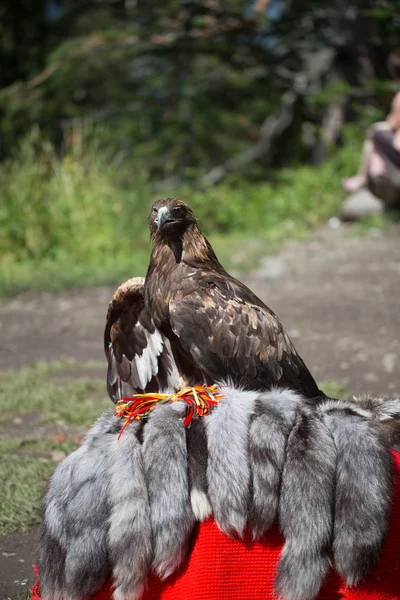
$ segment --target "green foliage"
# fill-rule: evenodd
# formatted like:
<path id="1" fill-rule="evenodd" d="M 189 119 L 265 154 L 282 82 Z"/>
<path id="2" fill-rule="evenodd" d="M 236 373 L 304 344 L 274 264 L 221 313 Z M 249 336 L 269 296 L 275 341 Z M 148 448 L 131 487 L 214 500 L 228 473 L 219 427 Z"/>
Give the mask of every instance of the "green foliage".
<path id="1" fill-rule="evenodd" d="M 23 140 L 14 158 L 0 166 L 0 186 L 2 190 L 2 202 L 0 210 L 0 228 L 3 234 L 0 240 L 0 251 L 4 264 L 11 257 L 18 260 L 68 257 L 77 261 L 84 259 L 89 262 L 112 253 L 117 259 L 119 252 L 126 254 L 135 247 L 146 245 L 147 239 L 143 226 L 148 210 L 145 199 L 149 195 L 147 183 L 139 169 L 134 172 L 125 171 L 122 185 L 118 156 L 111 157 L 90 148 L 76 155 L 67 155 L 58 161 L 50 144 L 41 140 L 38 130 L 34 129 L 28 137 Z"/>
<path id="2" fill-rule="evenodd" d="M 157 196 L 178 195 L 193 206 L 201 228 L 222 255 L 229 269 L 254 265 L 254 258 L 289 237 L 301 236 L 336 214 L 343 196 L 339 179 L 355 170 L 359 157 L 360 143 L 349 128 L 345 146 L 320 167 L 302 166 L 265 174 L 270 183 L 260 181 L 252 183 L 233 175 L 223 183 L 205 190 L 187 186 L 156 193 L 152 190 L 145 171 L 118 156 L 108 156 L 92 144 L 82 147 L 79 153 L 58 158 L 49 143 L 42 141 L 36 129 L 24 139 L 15 158 L 0 165 L 0 183 L 3 201 L 0 207 L 0 293 L 6 295 L 30 289 L 59 289 L 76 285 L 90 285 L 121 282 L 127 276 L 145 274 L 149 255 L 147 219 L 151 203 Z"/>
<path id="3" fill-rule="evenodd" d="M 320 127 L 328 106 L 337 101 L 345 107 L 345 119 L 352 118 L 353 111 L 368 104 L 386 107 L 387 100 L 380 91 L 388 78 L 385 65 L 388 53 L 398 44 L 399 30 L 395 0 L 388 0 L 371 10 L 370 0 L 351 3 L 346 12 L 339 0 L 328 5 L 321 0 L 250 3 L 244 0 L 226 0 L 222 2 L 167 0 L 163 2 L 132 2 L 109 0 L 78 2 L 55 2 L 59 7 L 52 19 L 45 15 L 49 3 L 32 0 L 22 16 L 19 3 L 5 0 L 0 8 L 0 53 L 4 58 L 0 75 L 0 115 L 1 157 L 9 156 L 16 144 L 36 124 L 62 151 L 73 146 L 84 128 L 102 125 L 102 145 L 127 154 L 133 160 L 142 159 L 153 177 L 176 175 L 183 178 L 195 170 L 203 172 L 247 149 L 256 142 L 264 119 L 279 109 L 284 92 L 295 89 L 299 96 L 289 128 L 295 142 L 287 146 L 277 140 L 286 161 L 300 159 L 305 153 L 300 127 L 306 121 Z M 328 51 L 332 56 L 320 70 L 319 61 Z M 366 103 L 364 94 L 366 90 L 371 93 Z M 299 86 L 298 75 L 304 78 L 303 84 Z"/>
<path id="4" fill-rule="evenodd" d="M 310 109 L 322 108 L 341 101 L 343 97 L 357 91 L 348 84 L 348 83 L 342 80 L 334 80 L 326 85 L 315 93 L 307 97 L 307 104 Z"/>

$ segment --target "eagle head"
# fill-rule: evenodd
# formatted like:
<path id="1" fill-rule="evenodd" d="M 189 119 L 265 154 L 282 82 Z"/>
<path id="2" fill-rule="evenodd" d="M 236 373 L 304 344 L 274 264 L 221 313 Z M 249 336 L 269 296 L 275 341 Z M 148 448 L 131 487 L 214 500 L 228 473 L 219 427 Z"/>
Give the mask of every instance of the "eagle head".
<path id="1" fill-rule="evenodd" d="M 174 198 L 165 198 L 157 201 L 152 205 L 151 212 L 148 219 L 150 231 L 152 236 L 159 234 L 169 239 L 173 239 L 177 237 L 181 237 L 189 226 L 196 223 L 196 219 L 191 209 L 181 200 Z"/>

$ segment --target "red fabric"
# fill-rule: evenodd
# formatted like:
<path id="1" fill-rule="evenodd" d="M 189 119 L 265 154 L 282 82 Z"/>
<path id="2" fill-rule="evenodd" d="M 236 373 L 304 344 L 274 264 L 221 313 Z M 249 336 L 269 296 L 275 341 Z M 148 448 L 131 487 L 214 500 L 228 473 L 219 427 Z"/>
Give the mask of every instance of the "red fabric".
<path id="1" fill-rule="evenodd" d="M 142 600 L 273 600 L 273 586 L 276 568 L 283 542 L 277 527 L 269 532 L 263 541 L 254 543 L 249 539 L 242 541 L 230 539 L 219 530 L 212 519 L 200 525 L 193 540 L 193 545 L 190 555 L 181 570 L 162 583 L 155 577 L 150 578 L 148 589 Z M 368 576 L 363 584 L 357 588 L 347 589 L 339 576 L 331 571 L 319 595 L 317 600 L 400 600 L 400 573 L 397 572 L 400 565 L 400 454 L 393 451 L 395 479 L 395 489 L 389 534 L 377 566 Z M 91 600 L 112 600 L 111 583 L 109 583 Z"/>
<path id="2" fill-rule="evenodd" d="M 34 565 L 33 567 L 37 578 L 36 582 L 30 591 L 31 595 L 31 596 L 30 600 L 40 600 L 40 592 L 39 577 L 39 573 L 38 568 Z"/>

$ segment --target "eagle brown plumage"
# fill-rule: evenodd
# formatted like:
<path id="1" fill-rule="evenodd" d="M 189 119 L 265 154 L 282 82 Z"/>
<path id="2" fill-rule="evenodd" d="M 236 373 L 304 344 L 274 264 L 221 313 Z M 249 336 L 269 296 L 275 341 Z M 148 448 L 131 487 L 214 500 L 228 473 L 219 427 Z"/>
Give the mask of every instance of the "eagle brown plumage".
<path id="1" fill-rule="evenodd" d="M 229 380 L 248 389 L 268 389 L 275 386 L 289 388 L 312 398 L 324 396 L 301 358 L 298 354 L 277 316 L 245 285 L 227 273 L 218 260 L 210 244 L 200 231 L 192 211 L 182 200 L 168 198 L 159 200 L 153 205 L 149 219 L 149 225 L 153 247 L 144 290 L 144 303 L 153 324 L 170 342 L 175 361 L 181 374 L 192 383 L 211 382 Z"/>
<path id="2" fill-rule="evenodd" d="M 144 308 L 144 278 L 138 277 L 128 280 L 118 288 L 109 304 L 104 335 L 104 350 L 108 361 L 107 388 L 110 398 L 114 401 L 137 393 L 154 392 L 165 389 L 174 389 L 180 385 L 179 376 L 169 341 L 160 331 L 155 328 L 149 314 Z"/>

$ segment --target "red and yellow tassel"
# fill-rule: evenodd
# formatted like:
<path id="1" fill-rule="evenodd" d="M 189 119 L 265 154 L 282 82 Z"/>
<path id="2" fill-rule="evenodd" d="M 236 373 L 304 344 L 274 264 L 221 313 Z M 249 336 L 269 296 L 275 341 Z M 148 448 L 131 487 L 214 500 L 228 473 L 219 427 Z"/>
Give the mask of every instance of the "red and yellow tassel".
<path id="1" fill-rule="evenodd" d="M 177 393 L 171 394 L 157 394 L 153 393 L 141 394 L 137 394 L 129 398 L 123 398 L 116 406 L 116 411 L 115 416 L 125 418 L 125 422 L 119 436 L 120 437 L 127 426 L 132 420 L 137 420 L 145 418 L 151 413 L 158 404 L 170 403 L 180 401 L 187 404 L 187 412 L 183 423 L 185 427 L 189 427 L 194 416 L 202 417 L 208 415 L 223 397 L 216 385 L 208 386 L 197 385 L 193 387 L 187 387 Z"/>

